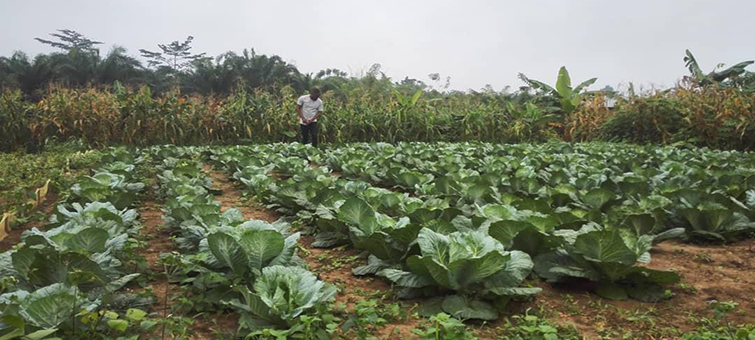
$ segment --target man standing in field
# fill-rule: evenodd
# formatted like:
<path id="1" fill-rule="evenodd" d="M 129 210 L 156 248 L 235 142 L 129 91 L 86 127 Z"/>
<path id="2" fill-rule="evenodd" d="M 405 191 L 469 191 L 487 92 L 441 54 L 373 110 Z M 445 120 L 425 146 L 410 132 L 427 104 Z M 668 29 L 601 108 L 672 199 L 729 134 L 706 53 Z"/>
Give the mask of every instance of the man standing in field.
<path id="1" fill-rule="evenodd" d="M 318 143 L 317 136 L 317 120 L 323 112 L 323 103 L 320 98 L 320 91 L 317 87 L 313 87 L 310 91 L 309 95 L 305 95 L 298 98 L 296 109 L 300 122 L 302 137 L 302 143 L 307 144 L 311 140 L 311 144 L 316 148 Z"/>

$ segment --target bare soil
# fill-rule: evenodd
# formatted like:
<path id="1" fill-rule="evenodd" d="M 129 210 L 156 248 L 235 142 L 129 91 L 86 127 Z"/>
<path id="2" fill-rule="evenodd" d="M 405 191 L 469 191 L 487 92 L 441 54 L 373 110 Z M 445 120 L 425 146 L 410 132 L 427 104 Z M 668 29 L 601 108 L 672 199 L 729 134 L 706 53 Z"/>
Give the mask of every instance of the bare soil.
<path id="1" fill-rule="evenodd" d="M 4 239 L 0 240 L 0 252 L 4 252 L 11 249 L 14 245 L 18 244 L 24 231 L 29 230 L 35 227 L 42 229 L 47 223 L 47 219 L 53 212 L 58 203 L 58 193 L 49 192 L 47 198 L 31 213 L 42 212 L 46 218 L 39 221 L 33 221 L 19 225 L 14 226 L 11 230 L 7 231 L 7 235 Z M 0 213 L 0 219 L 2 216 Z"/>
<path id="2" fill-rule="evenodd" d="M 149 199 L 142 202 L 138 210 L 142 228 L 139 235 L 140 240 L 145 242 L 146 246 L 140 250 L 152 275 L 150 280 L 146 283 L 147 287 L 151 287 L 155 300 L 149 311 L 157 318 L 169 314 L 172 300 L 169 296 L 170 292 L 175 292 L 179 289 L 178 285 L 170 283 L 163 273 L 163 269 L 159 260 L 160 253 L 169 253 L 176 250 L 175 246 L 171 238 L 170 231 L 164 228 L 162 215 L 161 204 L 153 199 Z M 144 288 L 126 289 L 131 292 L 138 293 L 145 291 Z M 159 336 L 162 330 L 160 326 L 150 335 L 155 336 Z"/>
<path id="3" fill-rule="evenodd" d="M 249 220 L 253 219 L 262 220 L 269 222 L 273 222 L 279 219 L 280 215 L 276 212 L 265 208 L 258 202 L 252 199 L 245 199 L 243 196 L 243 189 L 241 189 L 237 182 L 232 181 L 226 174 L 216 171 L 211 171 L 210 174 L 213 181 L 213 189 L 222 190 L 222 194 L 217 196 L 216 199 L 221 202 L 221 211 L 225 211 L 231 208 L 236 208 L 241 212 L 245 219 Z"/>
<path id="4" fill-rule="evenodd" d="M 368 276 L 361 277 L 352 275 L 352 269 L 367 263 L 364 259 L 359 258 L 359 251 L 344 246 L 328 249 L 311 247 L 314 237 L 306 236 L 301 238 L 300 243 L 304 251 L 300 256 L 309 264 L 309 269 L 321 279 L 338 287 L 340 291 L 336 298 L 336 304 L 343 304 L 352 311 L 356 303 L 362 300 L 373 298 L 391 297 L 391 286 L 385 281 Z"/>
<path id="5" fill-rule="evenodd" d="M 150 270 L 156 273 L 160 273 L 164 270 L 160 264 L 159 257 L 160 253 L 169 253 L 177 250 L 171 237 L 171 231 L 164 227 L 163 212 L 161 209 L 162 204 L 154 200 L 146 200 L 138 210 L 142 227 L 140 235 L 144 241 L 148 244 L 142 251 Z"/>
<path id="6" fill-rule="evenodd" d="M 755 239 L 749 239 L 726 245 L 716 246 L 707 246 L 683 243 L 679 241 L 671 241 L 660 244 L 654 247 L 652 252 L 653 258 L 648 267 L 656 269 L 674 270 L 682 276 L 682 283 L 688 287 L 686 290 L 676 289 L 679 298 L 674 298 L 668 302 L 677 304 L 677 310 L 690 311 L 698 314 L 709 315 L 709 301 L 735 301 L 746 314 L 732 313 L 728 319 L 736 323 L 755 323 Z"/>
<path id="7" fill-rule="evenodd" d="M 615 338 L 631 332 L 635 338 L 660 339 L 679 339 L 679 335 L 697 327 L 690 317 L 712 317 L 711 301 L 736 301 L 741 312 L 733 312 L 728 316 L 732 324 L 755 324 L 755 240 L 749 239 L 727 245 L 711 246 L 687 244 L 677 240 L 669 241 L 656 245 L 651 252 L 653 261 L 647 267 L 662 270 L 674 270 L 683 278 L 680 284 L 668 288 L 676 295 L 671 299 L 655 303 L 645 303 L 635 300 L 615 301 L 603 299 L 590 292 L 593 288 L 590 284 L 552 285 L 539 281 L 528 282 L 544 290 L 530 302 L 515 303 L 511 307 L 511 313 L 524 313 L 529 309 L 549 317 L 563 325 L 573 325 L 588 339 Z M 505 323 L 502 318 L 481 334 L 495 334 L 494 328 Z"/>
<path id="8" fill-rule="evenodd" d="M 334 285 L 340 289 L 336 297 L 336 305 L 344 305 L 349 313 L 354 313 L 355 306 L 359 301 L 374 299 L 382 303 L 400 303 L 407 317 L 403 319 L 394 320 L 381 328 L 374 334 L 378 339 L 406 339 L 413 338 L 412 329 L 416 328 L 421 320 L 411 317 L 412 303 L 397 301 L 393 296 L 390 284 L 383 279 L 371 276 L 356 276 L 352 274 L 352 269 L 367 264 L 366 258 L 360 257 L 359 251 L 347 246 L 341 246 L 329 249 L 311 247 L 314 237 L 306 236 L 301 239 L 300 243 L 304 251 L 300 255 L 308 264 L 311 271 L 317 275 L 319 279 Z"/>
<path id="9" fill-rule="evenodd" d="M 152 291 L 156 299 L 150 311 L 158 318 L 164 317 L 169 319 L 176 316 L 172 309 L 175 297 L 180 295 L 183 291 L 180 284 L 168 281 L 160 261 L 160 254 L 173 252 L 178 250 L 172 238 L 171 232 L 164 224 L 162 206 L 162 202 L 151 199 L 143 202 L 138 210 L 142 226 L 140 237 L 147 244 L 141 251 L 153 276 L 147 285 L 152 287 Z M 216 333 L 227 334 L 235 334 L 239 318 L 227 314 L 221 315 L 214 315 L 200 314 L 198 315 L 183 315 L 193 319 L 193 324 L 189 327 L 193 335 L 191 339 L 204 340 L 217 339 Z M 162 329 L 159 325 L 149 336 L 160 338 Z M 133 290 L 137 292 L 145 290 L 141 288 Z"/>

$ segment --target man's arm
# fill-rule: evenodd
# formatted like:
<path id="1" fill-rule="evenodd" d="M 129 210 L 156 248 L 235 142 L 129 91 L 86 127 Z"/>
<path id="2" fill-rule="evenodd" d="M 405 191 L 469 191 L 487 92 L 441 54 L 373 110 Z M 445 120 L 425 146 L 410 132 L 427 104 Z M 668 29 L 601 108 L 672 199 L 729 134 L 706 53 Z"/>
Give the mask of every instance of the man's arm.
<path id="1" fill-rule="evenodd" d="M 313 117 L 311 121 L 316 121 L 321 115 L 323 111 L 321 110 L 319 111 L 318 111 L 316 115 Z"/>
<path id="2" fill-rule="evenodd" d="M 297 111 L 298 116 L 301 120 L 306 126 L 308 123 L 308 121 L 303 117 L 302 110 L 302 105 L 298 104 L 297 103 L 296 109 L 296 113 Z"/>

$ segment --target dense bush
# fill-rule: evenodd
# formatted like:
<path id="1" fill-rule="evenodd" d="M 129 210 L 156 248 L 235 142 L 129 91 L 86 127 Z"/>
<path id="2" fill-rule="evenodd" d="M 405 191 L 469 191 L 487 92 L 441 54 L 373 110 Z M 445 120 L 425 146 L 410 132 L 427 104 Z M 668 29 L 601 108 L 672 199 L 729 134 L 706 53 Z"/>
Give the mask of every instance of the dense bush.
<path id="1" fill-rule="evenodd" d="M 640 143 L 658 143 L 663 144 L 678 141 L 678 139 L 685 140 L 683 131 L 685 127 L 678 103 L 678 99 L 661 96 L 654 96 L 647 98 L 639 98 L 626 105 L 619 106 L 614 114 L 599 127 L 597 133 L 599 138 L 604 140 Z"/>
<path id="2" fill-rule="evenodd" d="M 681 87 L 641 97 L 635 96 L 619 101 L 613 110 L 606 109 L 601 101 L 587 102 L 568 118 L 565 139 L 575 141 L 589 141 L 594 140 L 668 144 L 682 142 L 719 149 L 755 150 L 755 94 L 734 88 L 704 87 Z"/>

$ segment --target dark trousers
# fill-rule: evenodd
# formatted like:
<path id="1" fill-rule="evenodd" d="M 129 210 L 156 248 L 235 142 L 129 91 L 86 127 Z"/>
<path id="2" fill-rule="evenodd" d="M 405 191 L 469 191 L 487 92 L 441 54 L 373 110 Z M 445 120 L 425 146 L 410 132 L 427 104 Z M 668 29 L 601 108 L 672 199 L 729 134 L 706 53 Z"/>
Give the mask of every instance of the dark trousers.
<path id="1" fill-rule="evenodd" d="M 315 147 L 317 147 L 318 141 L 318 133 L 317 122 L 313 122 L 307 125 L 300 124 L 302 137 L 302 143 L 305 144 L 309 143 L 311 139 L 311 144 Z"/>

